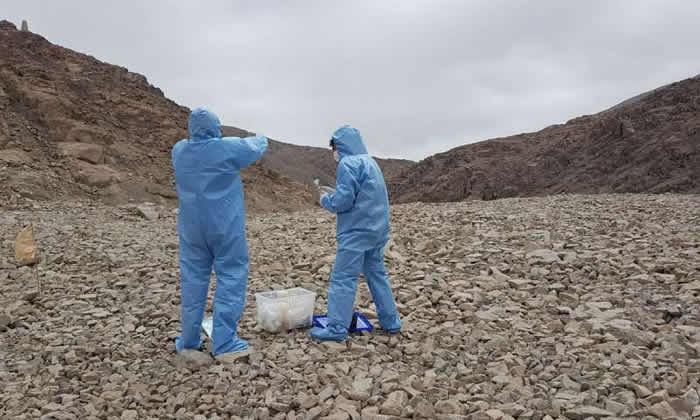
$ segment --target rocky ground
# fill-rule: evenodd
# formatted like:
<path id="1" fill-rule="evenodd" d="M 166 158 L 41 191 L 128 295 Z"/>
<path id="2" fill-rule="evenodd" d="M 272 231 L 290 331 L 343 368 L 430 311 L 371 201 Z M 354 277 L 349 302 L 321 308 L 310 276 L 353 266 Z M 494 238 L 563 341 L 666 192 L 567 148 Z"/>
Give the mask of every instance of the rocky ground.
<path id="1" fill-rule="evenodd" d="M 399 336 L 387 336 L 379 330 L 343 344 L 319 344 L 310 339 L 306 330 L 274 335 L 260 332 L 254 317 L 254 292 L 300 285 L 318 292 L 316 312 L 324 313 L 328 277 L 334 257 L 334 218 L 321 212 L 252 216 L 249 223 L 252 268 L 247 309 L 239 331 L 259 350 L 250 360 L 230 365 L 214 363 L 196 366 L 173 355 L 173 339 L 180 330 L 175 215 L 167 211 L 150 221 L 131 208 L 111 208 L 88 203 L 46 204 L 32 209 L 0 212 L 0 339 L 0 418 L 29 419 L 265 418 L 286 419 L 390 419 L 394 418 L 497 419 L 700 418 L 700 196 L 571 196 L 433 205 L 417 204 L 393 207 L 394 234 L 386 256 L 406 330 Z M 36 272 L 30 267 L 16 268 L 12 248 L 22 222 L 35 222 L 42 259 Z M 357 301 L 358 309 L 374 318 L 367 287 L 361 286 Z M 33 297 L 38 275 L 42 287 L 41 296 Z"/>

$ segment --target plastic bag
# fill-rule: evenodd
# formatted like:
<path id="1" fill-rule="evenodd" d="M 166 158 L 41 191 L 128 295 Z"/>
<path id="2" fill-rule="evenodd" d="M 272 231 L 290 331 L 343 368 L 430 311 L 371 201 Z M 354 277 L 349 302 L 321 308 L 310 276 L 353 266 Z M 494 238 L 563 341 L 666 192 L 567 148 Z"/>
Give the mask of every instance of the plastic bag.
<path id="1" fill-rule="evenodd" d="M 22 229 L 17 236 L 15 246 L 15 256 L 18 262 L 23 265 L 34 265 L 37 261 L 37 245 L 34 238 L 34 228 L 33 224 L 29 224 Z"/>
<path id="2" fill-rule="evenodd" d="M 336 190 L 331 187 L 327 186 L 321 186 L 320 183 L 319 179 L 315 179 L 314 181 L 315 187 L 316 185 L 317 190 L 321 196 L 325 194 L 328 194 L 336 192 L 334 191 Z"/>
<path id="3" fill-rule="evenodd" d="M 280 309 L 273 305 L 262 305 L 260 309 L 259 316 L 259 320 L 265 330 L 269 332 L 277 332 L 281 331 L 282 327 L 282 321 L 279 310 Z"/>
<path id="4" fill-rule="evenodd" d="M 332 188 L 328 186 L 321 186 L 319 180 L 315 178 L 314 183 L 316 187 L 318 195 L 317 194 L 319 205 L 321 204 L 321 200 L 324 195 L 329 194 L 335 193 L 335 189 Z"/>
<path id="5" fill-rule="evenodd" d="M 335 193 L 335 189 L 332 188 L 327 186 L 322 186 L 320 187 L 321 195 L 328 194 L 330 194 Z"/>
<path id="6" fill-rule="evenodd" d="M 213 317 L 209 317 L 205 318 L 202 322 L 201 326 L 209 338 L 211 338 L 213 333 Z"/>

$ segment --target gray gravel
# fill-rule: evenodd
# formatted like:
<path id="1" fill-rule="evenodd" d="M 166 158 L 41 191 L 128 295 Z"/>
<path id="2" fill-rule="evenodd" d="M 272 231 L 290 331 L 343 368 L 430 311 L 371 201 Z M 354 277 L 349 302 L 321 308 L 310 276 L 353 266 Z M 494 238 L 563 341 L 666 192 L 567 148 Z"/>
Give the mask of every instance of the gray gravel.
<path id="1" fill-rule="evenodd" d="M 499 419 L 700 418 L 700 196 L 568 196 L 435 205 L 417 204 L 393 207 L 393 239 L 387 251 L 387 262 L 405 329 L 398 337 L 380 332 L 354 337 L 345 344 L 312 342 L 306 330 L 274 335 L 263 332 L 255 323 L 254 292 L 299 286 L 318 292 L 316 313 L 323 313 L 335 246 L 333 217 L 322 212 L 252 216 L 248 225 L 252 263 L 247 308 L 239 331 L 259 351 L 248 359 L 227 365 L 205 358 L 194 360 L 174 356 L 173 341 L 179 330 L 179 300 L 175 216 L 172 211 L 152 206 L 113 208 L 86 203 L 38 204 L 33 208 L 0 212 L 0 323 L 0 419 L 214 419 L 237 418 L 280 419 L 392 419 L 396 418 Z M 36 297 L 34 268 L 14 266 L 13 241 L 23 222 L 35 222 L 41 260 L 38 269 L 44 291 Z M 356 303 L 358 310 L 377 322 L 368 291 L 362 284 Z"/>

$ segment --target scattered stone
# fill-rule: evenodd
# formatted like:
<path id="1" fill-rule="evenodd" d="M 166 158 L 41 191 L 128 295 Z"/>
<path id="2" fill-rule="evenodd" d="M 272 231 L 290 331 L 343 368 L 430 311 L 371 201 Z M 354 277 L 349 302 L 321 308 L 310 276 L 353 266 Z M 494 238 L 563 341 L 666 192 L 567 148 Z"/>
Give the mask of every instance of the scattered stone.
<path id="1" fill-rule="evenodd" d="M 39 295 L 39 291 L 37 290 L 31 290 L 23 293 L 22 298 L 25 301 L 31 303 L 35 302 L 38 299 Z"/>
<path id="2" fill-rule="evenodd" d="M 322 343 L 325 348 L 329 351 L 336 353 L 339 353 L 347 351 L 347 344 L 330 341 L 326 341 Z"/>
<path id="3" fill-rule="evenodd" d="M 668 393 L 672 396 L 677 396 L 681 395 L 688 385 L 687 377 L 684 375 L 680 375 L 677 379 L 668 389 Z"/>
<path id="4" fill-rule="evenodd" d="M 147 203 L 146 203 L 136 206 L 136 210 L 138 211 L 139 215 L 146 219 L 150 221 L 155 221 L 159 219 L 160 215 L 156 207 Z"/>
<path id="5" fill-rule="evenodd" d="M 580 407 L 566 411 L 566 416 L 573 420 L 585 420 L 591 418 L 597 419 L 614 416 L 614 413 L 607 410 L 604 410 L 597 407 L 589 406 Z"/>
<path id="6" fill-rule="evenodd" d="M 77 420 L 77 418 L 74 414 L 63 411 L 58 411 L 54 412 L 50 412 L 41 416 L 39 420 Z"/>
<path id="7" fill-rule="evenodd" d="M 349 414 L 343 411 L 336 411 L 327 416 L 320 418 L 323 420 L 346 420 L 350 419 L 350 418 Z"/>
<path id="8" fill-rule="evenodd" d="M 66 142 L 57 143 L 57 147 L 59 154 L 82 160 L 92 164 L 104 164 L 104 147 L 99 145 L 86 143 Z"/>
<path id="9" fill-rule="evenodd" d="M 669 323 L 676 319 L 682 318 L 683 312 L 680 306 L 681 305 L 674 305 L 674 306 L 665 310 L 664 311 L 663 318 L 666 323 Z"/>
<path id="10" fill-rule="evenodd" d="M 646 347 L 650 345 L 654 342 L 654 335 L 648 332 L 639 330 L 632 321 L 624 319 L 613 319 L 605 325 L 611 330 L 612 334 L 619 338 L 622 342 L 627 342 Z"/>
<path id="11" fill-rule="evenodd" d="M 380 414 L 379 413 L 379 408 L 375 406 L 369 406 L 362 409 L 361 414 L 362 419 L 375 419 L 379 418 Z"/>
<path id="12" fill-rule="evenodd" d="M 496 409 L 490 409 L 485 412 L 486 415 L 489 419 L 494 420 L 499 420 L 503 419 L 506 415 L 505 413 L 500 410 Z"/>
<path id="13" fill-rule="evenodd" d="M 12 320 L 9 315 L 5 314 L 0 314 L 0 332 L 4 332 L 8 330 L 11 326 L 12 324 Z"/>
<path id="14" fill-rule="evenodd" d="M 384 403 L 381 408 L 381 413 L 396 416 L 400 416 L 402 412 L 406 406 L 408 402 L 408 395 L 403 391 L 394 391 L 389 395 Z"/>
<path id="15" fill-rule="evenodd" d="M 525 407 L 517 403 L 509 403 L 499 407 L 505 414 L 518 419 L 521 415 L 527 411 Z"/>
<path id="16" fill-rule="evenodd" d="M 435 417 L 436 412 L 432 404 L 431 404 L 423 398 L 417 397 L 415 404 L 415 412 L 418 417 L 421 418 L 431 419 Z"/>
<path id="17" fill-rule="evenodd" d="M 213 364 L 214 360 L 211 356 L 204 352 L 195 350 L 184 350 L 176 355 L 176 358 L 179 362 L 180 366 L 183 366 L 183 361 L 185 366 L 189 365 L 198 366 L 205 366 Z"/>
<path id="18" fill-rule="evenodd" d="M 700 280 L 696 280 L 682 286 L 681 289 L 684 292 L 700 291 Z"/>
<path id="19" fill-rule="evenodd" d="M 320 398 L 317 397 L 312 395 L 306 395 L 300 399 L 300 403 L 299 404 L 303 409 L 307 410 L 314 407 L 319 404 Z"/>
<path id="20" fill-rule="evenodd" d="M 444 400 L 436 403 L 435 408 L 438 413 L 452 415 L 459 415 L 463 414 L 464 408 L 462 404 L 455 400 Z"/>
<path id="21" fill-rule="evenodd" d="M 607 400 L 606 404 L 605 409 L 610 412 L 617 416 L 621 416 L 622 415 L 629 409 L 628 406 L 613 400 Z"/>
<path id="22" fill-rule="evenodd" d="M 0 162 L 4 162 L 13 164 L 18 165 L 27 165 L 31 163 L 34 159 L 28 153 L 20 149 L 3 149 L 3 153 L 0 156 Z"/>
<path id="23" fill-rule="evenodd" d="M 694 408 L 700 405 L 700 398 L 696 390 L 690 388 L 685 394 L 678 398 L 671 399 L 669 403 L 674 410 L 679 413 L 685 413 L 689 415 L 693 413 Z"/>
<path id="24" fill-rule="evenodd" d="M 329 385 L 320 392 L 317 399 L 320 402 L 324 402 L 335 395 L 335 389 L 334 387 Z"/>
<path id="25" fill-rule="evenodd" d="M 643 399 L 648 397 L 652 395 L 652 393 L 649 389 L 644 386 L 640 384 L 634 384 L 633 383 L 632 388 L 638 398 Z"/>
<path id="26" fill-rule="evenodd" d="M 373 386 L 373 382 L 371 378 L 361 378 L 354 381 L 352 385 L 352 389 L 350 394 L 350 398 L 354 400 L 364 401 L 369 399 L 371 395 L 371 391 Z"/>
<path id="27" fill-rule="evenodd" d="M 664 401 L 651 406 L 648 410 L 649 414 L 654 416 L 660 419 L 665 419 L 674 418 L 678 416 L 678 414 L 668 402 Z"/>
<path id="28" fill-rule="evenodd" d="M 533 260 L 535 264 L 550 264 L 557 263 L 561 261 L 557 253 L 552 250 L 548 249 L 540 249 L 531 252 L 527 254 L 527 258 Z"/>
<path id="29" fill-rule="evenodd" d="M 646 399 L 651 405 L 656 404 L 664 401 L 668 401 L 670 398 L 668 391 L 664 390 L 662 390 L 653 394 Z"/>
<path id="30" fill-rule="evenodd" d="M 124 420 L 136 420 L 138 419 L 138 415 L 137 411 L 133 410 L 124 410 L 121 415 L 121 419 Z"/>
<path id="31" fill-rule="evenodd" d="M 107 165 L 96 165 L 80 160 L 74 163 L 72 167 L 73 175 L 77 181 L 88 186 L 103 188 L 122 181 L 122 174 Z"/>
<path id="32" fill-rule="evenodd" d="M 323 408 L 317 406 L 309 410 L 306 419 L 310 420 L 314 420 L 319 419 L 324 410 Z"/>

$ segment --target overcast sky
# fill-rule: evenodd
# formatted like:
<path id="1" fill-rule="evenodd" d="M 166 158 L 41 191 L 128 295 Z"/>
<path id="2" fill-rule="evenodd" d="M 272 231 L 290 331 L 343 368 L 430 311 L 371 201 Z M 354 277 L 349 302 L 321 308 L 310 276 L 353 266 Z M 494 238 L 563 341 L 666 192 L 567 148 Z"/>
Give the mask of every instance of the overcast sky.
<path id="1" fill-rule="evenodd" d="M 700 73 L 700 0 L 561 1 L 433 0 L 175 1 L 3 0 L 0 17 L 17 23 L 26 17 L 31 30 L 56 43 L 143 74 L 173 100 L 191 108 L 204 104 L 217 113 L 223 122 L 296 144 L 326 146 L 334 128 L 347 123 L 360 129 L 371 152 L 377 156 L 419 159 L 466 143 L 540 129 L 585 114 L 596 113 L 638 93 Z"/>

